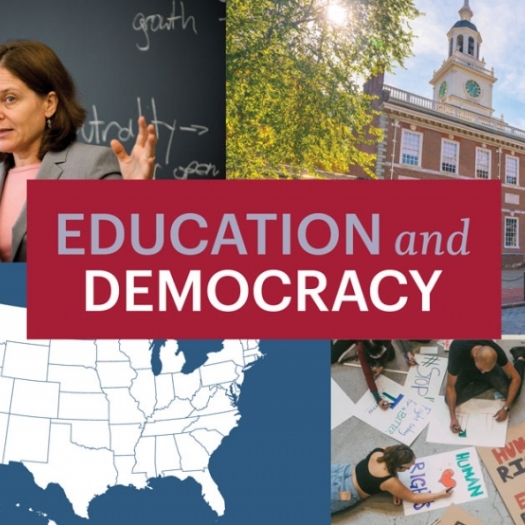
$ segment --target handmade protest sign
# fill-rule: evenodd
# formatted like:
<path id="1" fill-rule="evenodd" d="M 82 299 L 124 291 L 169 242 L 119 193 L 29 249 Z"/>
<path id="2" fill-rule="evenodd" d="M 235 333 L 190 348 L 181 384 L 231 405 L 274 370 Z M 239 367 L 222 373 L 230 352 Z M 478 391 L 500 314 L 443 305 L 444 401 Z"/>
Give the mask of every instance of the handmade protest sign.
<path id="1" fill-rule="evenodd" d="M 439 396 L 434 403 L 426 440 L 430 442 L 457 445 L 490 446 L 504 446 L 508 424 L 508 420 L 497 422 L 494 416 L 503 405 L 504 400 L 471 399 L 456 408 L 456 415 L 462 431 L 456 435 L 450 429 L 450 413 L 443 396 Z"/>
<path id="2" fill-rule="evenodd" d="M 381 375 L 376 381 L 380 395 L 391 403 L 390 408 L 384 412 L 379 406 L 370 391 L 366 392 L 356 405 L 355 416 L 376 429 L 404 444 L 410 445 L 422 431 L 428 422 L 432 405 L 415 399 L 403 386 Z"/>
<path id="3" fill-rule="evenodd" d="M 516 524 L 525 524 L 525 475 L 525 451 L 525 422 L 518 425 L 509 427 L 505 446 L 498 448 L 478 448 L 478 451 L 508 510 Z"/>
<path id="4" fill-rule="evenodd" d="M 332 430 L 352 416 L 355 409 L 355 404 L 346 394 L 333 378 L 331 380 L 331 430 Z"/>
<path id="5" fill-rule="evenodd" d="M 406 516 L 420 513 L 440 508 L 447 507 L 452 503 L 463 503 L 487 497 L 487 493 L 478 457 L 475 448 L 471 447 L 416 459 L 415 463 L 409 471 L 397 474 L 399 479 L 414 492 L 421 493 L 439 492 L 451 487 L 453 491 L 451 498 L 444 498 L 425 503 L 417 503 L 403 502 L 404 511 Z"/>
<path id="6" fill-rule="evenodd" d="M 404 386 L 414 395 L 422 401 L 433 401 L 438 395 L 447 369 L 448 359 L 446 358 L 429 355 L 417 355 L 416 360 L 419 365 L 410 367 Z"/>
<path id="7" fill-rule="evenodd" d="M 484 523 L 460 507 L 452 503 L 439 522 L 439 525 L 485 525 Z"/>

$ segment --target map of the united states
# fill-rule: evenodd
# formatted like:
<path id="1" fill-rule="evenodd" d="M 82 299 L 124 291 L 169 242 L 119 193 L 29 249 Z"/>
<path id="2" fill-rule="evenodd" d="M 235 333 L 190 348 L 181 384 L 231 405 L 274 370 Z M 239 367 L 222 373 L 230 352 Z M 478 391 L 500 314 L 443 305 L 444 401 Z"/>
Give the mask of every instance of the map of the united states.
<path id="1" fill-rule="evenodd" d="M 152 340 L 87 340 L 79 341 L 57 340 L 26 340 L 25 309 L 0 305 L 0 463 L 21 462 L 31 472 L 37 485 L 45 489 L 49 483 L 57 483 L 62 487 L 76 514 L 87 519 L 89 503 L 115 485 L 129 485 L 143 489 L 151 478 L 173 476 L 183 480 L 191 476 L 201 485 L 203 498 L 220 517 L 225 512 L 225 501 L 208 468 L 210 457 L 240 420 L 237 402 L 245 372 L 261 355 L 257 340 L 224 340 L 221 350 L 208 354 L 204 363 L 189 373 L 184 372 L 185 357 L 174 340 L 167 340 L 157 347 L 160 370 L 152 371 Z"/>

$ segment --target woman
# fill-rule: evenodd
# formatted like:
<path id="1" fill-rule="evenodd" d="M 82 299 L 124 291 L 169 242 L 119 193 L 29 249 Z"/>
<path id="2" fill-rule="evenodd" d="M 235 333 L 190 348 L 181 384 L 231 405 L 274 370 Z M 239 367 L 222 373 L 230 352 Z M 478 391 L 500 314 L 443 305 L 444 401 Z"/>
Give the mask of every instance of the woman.
<path id="1" fill-rule="evenodd" d="M 393 494 L 393 503 L 399 505 L 403 500 L 413 503 L 424 503 L 451 496 L 452 492 L 450 488 L 436 493 L 414 493 L 397 478 L 397 473 L 406 471 L 414 465 L 416 457 L 413 451 L 405 445 L 396 445 L 384 449 L 376 448 L 364 459 L 355 466 L 348 464 L 336 464 L 331 466 L 331 512 L 333 513 L 350 507 L 370 496 L 383 491 Z"/>
<path id="2" fill-rule="evenodd" d="M 153 124 L 148 126 L 142 116 L 139 120 L 139 131 L 136 142 L 129 157 L 120 141 L 112 140 L 110 148 L 76 143 L 76 135 L 86 116 L 86 111 L 79 105 L 73 80 L 55 53 L 43 43 L 29 41 L 13 41 L 0 45 L 0 261 L 24 262 L 26 258 L 26 181 L 32 179 L 150 179 L 153 175 L 156 138 Z"/>

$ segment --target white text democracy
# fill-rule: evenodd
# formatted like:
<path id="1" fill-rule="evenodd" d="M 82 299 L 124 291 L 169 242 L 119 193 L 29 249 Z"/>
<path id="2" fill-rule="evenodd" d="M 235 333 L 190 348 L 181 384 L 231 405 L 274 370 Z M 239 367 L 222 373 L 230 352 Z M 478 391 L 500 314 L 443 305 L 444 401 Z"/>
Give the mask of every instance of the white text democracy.
<path id="1" fill-rule="evenodd" d="M 250 292 L 259 309 L 270 312 L 278 312 L 290 307 L 293 295 L 297 311 L 306 311 L 308 306 L 323 311 L 339 311 L 344 303 L 356 303 L 360 311 L 369 311 L 363 287 L 355 270 L 345 269 L 339 279 L 338 291 L 331 301 L 323 294 L 327 287 L 327 277 L 322 271 L 302 269 L 289 273 L 273 268 L 262 272 L 250 283 L 241 272 L 230 269 L 222 269 L 211 276 L 207 283 L 201 283 L 201 272 L 193 269 L 187 272 L 180 292 L 169 270 L 159 270 L 155 278 L 150 270 L 127 270 L 121 282 L 125 283 L 126 311 L 167 311 L 168 295 L 178 311 L 190 302 L 192 311 L 201 311 L 201 291 L 205 288 L 208 301 L 217 311 L 232 312 L 241 309 L 249 299 Z M 206 238 L 204 230 L 209 228 L 204 216 L 194 213 L 185 213 L 173 219 L 169 231 L 169 238 L 172 248 L 181 255 L 218 255 L 224 246 L 233 247 L 240 256 L 248 253 L 236 214 L 224 213 L 215 235 Z M 91 214 L 89 220 L 91 231 L 88 249 L 78 242 L 82 231 L 73 229 L 76 221 L 84 221 L 84 214 L 58 214 L 58 255 L 112 255 L 124 245 L 126 229 L 121 219 L 111 214 Z M 337 221 L 327 214 L 313 213 L 301 219 L 294 233 L 303 252 L 317 256 L 330 254 L 338 245 L 341 237 Z M 463 230 L 453 233 L 443 243 L 440 232 L 421 232 L 422 241 L 416 250 L 416 232 L 402 232 L 396 239 L 396 254 L 401 255 L 427 254 L 433 239 L 434 255 L 467 255 L 466 243 L 468 234 L 469 219 L 463 219 Z M 106 311 L 116 306 L 120 294 L 119 279 L 105 270 L 86 270 L 86 311 Z M 256 222 L 256 255 L 265 255 L 267 248 L 267 222 L 281 220 L 280 254 L 289 256 L 292 251 L 292 239 L 291 214 L 258 214 L 246 214 L 244 220 Z M 354 255 L 354 231 L 359 236 L 369 255 L 380 255 L 379 214 L 370 214 L 371 232 L 369 236 L 356 214 L 345 214 L 344 250 L 346 255 Z M 404 273 L 393 269 L 387 269 L 378 272 L 367 284 L 371 303 L 380 311 L 394 312 L 404 308 L 408 301 L 407 295 L 400 295 L 395 302 L 386 303 L 381 299 L 380 286 L 386 278 L 395 279 L 399 285 L 408 285 L 408 280 Z M 146 248 L 140 242 L 140 214 L 130 214 L 130 239 L 133 250 L 139 255 L 155 255 L 164 248 L 165 214 L 155 214 L 155 244 Z M 407 272 L 420 293 L 421 311 L 430 311 L 430 295 L 443 271 L 436 269 L 425 283 L 419 271 L 414 269 Z M 293 285 L 279 302 L 270 304 L 264 299 L 263 288 L 268 279 L 278 279 L 282 285 Z M 308 239 L 308 228 L 316 220 L 328 226 L 329 238 L 324 246 L 313 246 Z M 217 284 L 224 279 L 233 279 L 238 287 L 237 300 L 226 304 L 217 296 Z M 194 222 L 204 233 L 193 246 L 184 245 L 180 238 L 180 229 L 187 222 Z M 156 306 L 144 303 L 144 295 L 149 293 L 149 287 L 139 286 L 135 280 L 157 278 L 158 298 Z M 101 303 L 95 303 L 95 279 L 103 279 L 110 285 L 110 298 Z M 110 245 L 100 246 L 100 230 L 102 222 L 114 228 L 114 240 Z M 77 238 L 73 246 L 68 246 L 69 238 Z M 142 295 L 142 304 L 137 304 L 135 298 Z M 457 250 L 453 245 L 457 240 L 461 244 Z M 352 295 L 347 293 L 349 285 L 353 291 Z"/>

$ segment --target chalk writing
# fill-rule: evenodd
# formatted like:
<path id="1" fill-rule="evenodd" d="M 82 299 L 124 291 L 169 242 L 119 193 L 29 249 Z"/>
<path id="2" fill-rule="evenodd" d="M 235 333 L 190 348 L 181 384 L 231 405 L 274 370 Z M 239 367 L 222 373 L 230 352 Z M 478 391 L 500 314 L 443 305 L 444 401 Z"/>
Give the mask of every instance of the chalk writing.
<path id="1" fill-rule="evenodd" d="M 92 118 L 85 123 L 80 130 L 80 135 L 86 143 L 104 144 L 115 137 L 121 141 L 125 142 L 135 137 L 136 129 L 136 119 L 129 118 L 125 123 L 120 123 L 114 120 L 110 121 L 103 120 L 99 117 L 97 106 L 92 105 Z M 146 115 L 147 120 L 155 126 L 158 143 L 158 147 L 167 140 L 164 161 L 165 165 L 169 165 L 175 131 L 191 132 L 200 137 L 208 131 L 208 127 L 198 124 L 191 124 L 187 126 L 177 126 L 177 118 L 170 122 L 159 119 L 155 98 L 151 97 L 151 115 Z M 173 177 L 183 179 L 192 174 L 200 176 L 216 176 L 220 173 L 213 164 L 205 164 L 193 161 L 186 167 L 175 168 Z M 137 118 L 143 115 L 141 98 L 137 97 Z"/>
<path id="2" fill-rule="evenodd" d="M 185 167 L 180 166 L 173 170 L 173 174 L 174 178 L 179 179 L 188 179 L 190 175 L 195 175 L 205 177 L 215 177 L 219 175 L 219 171 L 216 166 L 210 163 L 201 163 L 197 161 L 193 161 Z"/>
<path id="3" fill-rule="evenodd" d="M 132 26 L 134 30 L 143 32 L 146 41 L 144 45 L 135 44 L 140 51 L 148 51 L 150 48 L 150 40 L 149 31 L 153 32 L 162 31 L 171 31 L 176 29 L 178 20 L 180 22 L 180 26 L 184 31 L 189 26 L 195 35 L 197 35 L 195 16 L 186 16 L 184 2 L 180 1 L 180 15 L 177 15 L 176 4 L 175 0 L 173 0 L 171 14 L 165 18 L 159 14 L 154 14 L 146 16 L 142 13 L 137 13 L 133 19 Z"/>

